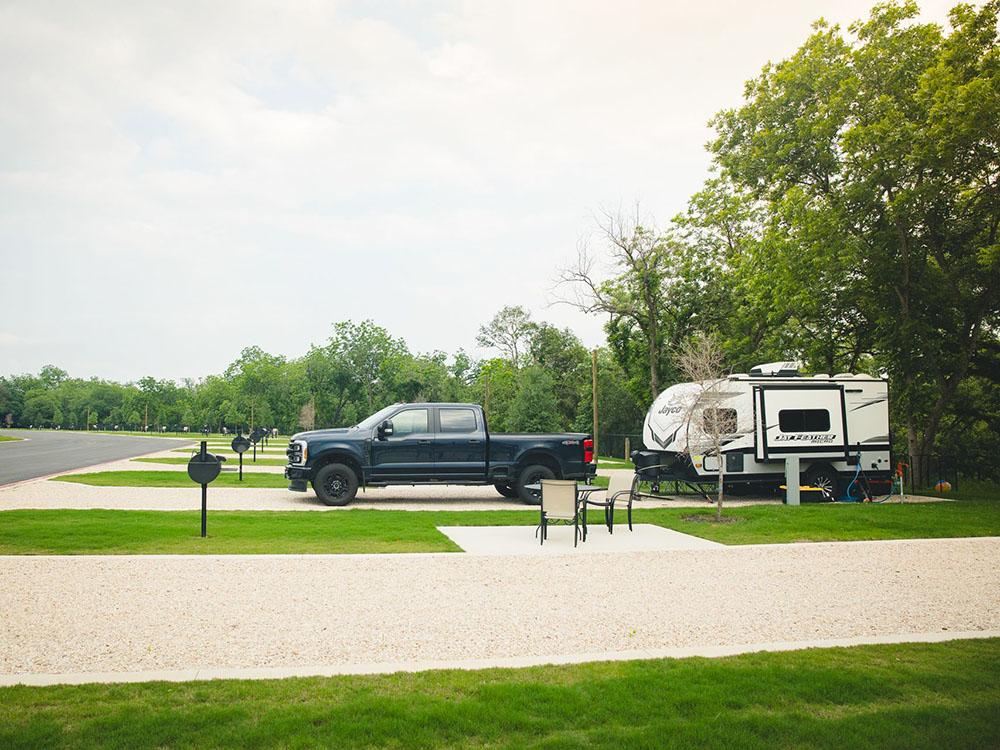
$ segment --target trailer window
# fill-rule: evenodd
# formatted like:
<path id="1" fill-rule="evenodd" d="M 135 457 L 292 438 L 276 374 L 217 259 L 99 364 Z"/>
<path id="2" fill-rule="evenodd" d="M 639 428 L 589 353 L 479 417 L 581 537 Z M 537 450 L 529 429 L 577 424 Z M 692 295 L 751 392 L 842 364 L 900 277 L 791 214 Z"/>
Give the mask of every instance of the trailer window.
<path id="1" fill-rule="evenodd" d="M 721 435 L 728 435 L 737 432 L 737 413 L 735 409 L 729 408 L 710 408 L 703 411 L 703 427 L 706 434 L 712 435 L 717 433 Z"/>
<path id="2" fill-rule="evenodd" d="M 825 432 L 830 430 L 830 415 L 828 410 L 822 409 L 793 409 L 779 411 L 779 427 L 781 432 L 786 433 L 809 432 Z"/>

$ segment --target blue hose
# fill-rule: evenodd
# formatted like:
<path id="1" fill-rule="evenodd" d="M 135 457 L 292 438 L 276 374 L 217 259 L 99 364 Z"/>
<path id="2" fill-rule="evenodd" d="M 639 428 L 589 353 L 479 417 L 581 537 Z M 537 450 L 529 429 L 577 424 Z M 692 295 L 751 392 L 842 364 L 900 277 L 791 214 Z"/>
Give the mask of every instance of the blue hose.
<path id="1" fill-rule="evenodd" d="M 851 482 L 848 487 L 842 500 L 842 502 L 860 502 L 860 499 L 855 499 L 852 495 L 852 490 L 856 484 L 861 471 L 861 454 L 859 450 L 857 458 L 856 470 Z"/>

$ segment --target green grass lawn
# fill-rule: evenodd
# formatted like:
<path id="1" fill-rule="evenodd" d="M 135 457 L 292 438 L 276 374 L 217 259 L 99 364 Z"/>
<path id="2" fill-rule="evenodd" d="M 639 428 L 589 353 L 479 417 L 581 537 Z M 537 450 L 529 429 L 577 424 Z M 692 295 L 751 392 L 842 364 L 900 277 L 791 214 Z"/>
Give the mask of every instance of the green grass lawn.
<path id="1" fill-rule="evenodd" d="M 945 493 L 937 492 L 932 489 L 919 489 L 913 494 L 957 500 L 985 500 L 1000 502 L 1000 484 L 981 480 L 968 479 L 962 481 L 958 490 L 953 490 Z"/>
<path id="2" fill-rule="evenodd" d="M 630 460 L 613 457 L 608 457 L 602 456 L 598 458 L 598 464 L 599 468 L 608 469 L 634 469 L 634 465 Z"/>
<path id="3" fill-rule="evenodd" d="M 24 438 L 16 437 L 4 436 L 0 435 L 0 442 L 9 442 L 20 441 Z"/>
<path id="4" fill-rule="evenodd" d="M 190 457 L 164 457 L 142 458 L 132 459 L 139 462 L 163 464 L 178 465 L 186 465 Z M 269 458 L 261 458 L 259 454 L 255 463 L 250 455 L 244 455 L 244 466 L 262 465 L 269 466 L 283 466 L 287 464 L 287 459 Z M 230 467 L 234 464 L 239 465 L 238 457 L 234 454 L 231 459 L 227 454 L 227 461 L 226 466 Z"/>
<path id="5" fill-rule="evenodd" d="M 69 482 L 94 486 L 119 487 L 197 487 L 189 478 L 186 471 L 136 471 L 124 470 L 65 475 L 53 478 L 53 481 Z M 287 488 L 288 482 L 281 473 L 252 473 L 244 472 L 243 481 L 239 481 L 238 472 L 223 472 L 212 482 L 211 487 L 276 488 Z M 226 466 L 230 468 L 233 464 L 227 462 Z"/>
<path id="6" fill-rule="evenodd" d="M 215 446 L 207 446 L 208 452 L 234 458 L 238 455 L 228 446 Z M 257 453 L 259 458 L 262 454 L 274 456 L 285 456 L 285 449 L 273 447 L 269 449 L 262 449 L 258 447 Z M 189 455 L 193 452 L 199 450 L 199 446 L 195 445 L 190 447 L 173 449 L 169 452 Z M 244 461 L 248 460 L 252 457 L 253 453 L 252 449 L 244 454 Z"/>
<path id="7" fill-rule="evenodd" d="M 0 747 L 9 748 L 188 748 L 214 747 L 295 748 L 686 748 L 709 747 L 772 750 L 776 748 L 996 748 L 1000 744 L 1000 638 L 929 644 L 902 644 L 750 654 L 715 659 L 689 658 L 467 671 L 457 670 L 342 677 L 0 688 Z"/>
<path id="8" fill-rule="evenodd" d="M 982 536 L 1000 536 L 1000 504 L 980 501 L 912 504 L 811 504 L 795 507 L 780 505 L 749 506 L 724 510 L 724 516 L 738 520 L 730 523 L 712 523 L 715 511 L 708 507 L 692 509 L 671 508 L 638 510 L 633 521 L 644 523 L 655 523 L 690 534 L 727 544 L 773 543 Z M 620 522 L 625 514 L 616 512 L 616 520 Z"/>
<path id="9" fill-rule="evenodd" d="M 458 524 L 461 513 L 444 514 L 357 510 L 325 513 L 303 512 L 254 512 L 208 511 L 208 538 L 200 538 L 200 512 L 173 512 L 98 510 L 17 510 L 0 513 L 0 554 L 264 554 L 444 552 L 461 551 L 434 527 L 444 517 Z M 498 523 L 527 523 L 534 515 L 509 512 L 507 519 L 498 519 Z M 196 488 L 192 494 L 193 504 L 199 502 Z"/>
<path id="10" fill-rule="evenodd" d="M 356 509 L 328 512 L 209 511 L 209 538 L 201 540 L 198 512 L 103 510 L 13 510 L 0 512 L 0 554 L 86 554 L 369 553 L 458 551 L 435 527 L 455 525 L 523 525 L 527 535 L 537 522 L 536 511 L 527 507 L 523 510 L 485 511 L 409 511 Z M 710 509 L 672 508 L 636 509 L 634 521 L 662 526 L 728 544 L 982 536 L 1000 536 L 1000 503 L 966 501 L 912 505 L 874 505 L 756 506 L 727 510 L 725 516 L 740 519 L 734 523 L 718 524 L 691 520 L 714 513 Z M 618 533 L 627 533 L 624 513 L 618 512 Z M 189 482 L 193 504 L 197 502 L 197 487 Z"/>

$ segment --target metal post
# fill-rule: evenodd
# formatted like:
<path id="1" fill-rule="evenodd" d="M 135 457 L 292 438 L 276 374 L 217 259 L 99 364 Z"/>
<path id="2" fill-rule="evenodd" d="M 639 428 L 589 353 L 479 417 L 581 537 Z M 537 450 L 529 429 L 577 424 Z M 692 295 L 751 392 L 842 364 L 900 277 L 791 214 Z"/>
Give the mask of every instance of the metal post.
<path id="1" fill-rule="evenodd" d="M 483 406 L 485 418 L 488 426 L 490 418 L 490 383 L 489 372 L 487 371 L 484 376 L 484 404 Z"/>
<path id="2" fill-rule="evenodd" d="M 256 442 L 253 442 L 253 461 L 255 464 L 256 460 Z"/>
<path id="3" fill-rule="evenodd" d="M 201 484 L 201 536 L 202 538 L 206 537 L 207 529 L 207 484 Z"/>
<path id="4" fill-rule="evenodd" d="M 598 402 L 597 379 L 597 351 L 595 348 L 592 352 L 592 391 L 593 413 L 593 428 L 594 460 L 598 464 L 599 449 L 598 426 Z"/>
<path id="5" fill-rule="evenodd" d="M 239 455 L 239 481 L 242 482 L 243 466 L 243 455 L 242 451 Z"/>
<path id="6" fill-rule="evenodd" d="M 787 505 L 800 506 L 800 495 L 799 486 L 800 479 L 799 475 L 800 463 L 798 456 L 789 456 L 785 460 L 786 500 Z"/>

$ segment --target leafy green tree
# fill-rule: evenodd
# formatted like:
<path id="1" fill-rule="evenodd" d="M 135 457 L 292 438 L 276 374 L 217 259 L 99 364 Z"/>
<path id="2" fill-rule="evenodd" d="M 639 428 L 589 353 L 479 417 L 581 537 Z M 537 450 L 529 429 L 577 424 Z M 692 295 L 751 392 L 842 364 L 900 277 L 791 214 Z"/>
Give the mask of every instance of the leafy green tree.
<path id="1" fill-rule="evenodd" d="M 562 425 L 567 428 L 575 419 L 581 388 L 590 383 L 590 356 L 575 334 L 567 328 L 559 329 L 547 323 L 541 323 L 536 326 L 529 343 L 529 361 L 549 374 L 553 384 L 552 397 Z"/>
<path id="2" fill-rule="evenodd" d="M 341 360 L 354 380 L 364 393 L 368 414 L 391 402 L 392 395 L 386 387 L 387 380 L 391 380 L 403 357 L 409 353 L 404 340 L 391 337 L 388 331 L 369 319 L 358 323 L 346 321 L 335 324 L 334 333 L 329 342 L 331 355 Z"/>
<path id="3" fill-rule="evenodd" d="M 648 405 L 644 390 L 642 400 L 637 399 L 627 384 L 625 373 L 612 352 L 607 348 L 600 348 L 598 352 L 598 417 L 600 434 L 623 435 L 639 434 Z M 577 396 L 577 403 L 575 415 L 572 425 L 576 431 L 591 432 L 593 428 L 593 407 L 591 383 L 589 379 L 580 386 Z"/>
<path id="4" fill-rule="evenodd" d="M 555 401 L 552 396 L 554 383 L 548 372 L 537 366 L 529 366 L 522 369 L 518 376 L 519 380 L 517 392 L 510 405 L 510 412 L 507 422 L 511 431 L 520 432 L 552 432 L 560 429 L 562 420 L 557 410 Z"/>
<path id="5" fill-rule="evenodd" d="M 994 335 L 1000 306 L 1000 251 L 998 247 L 1000 136 L 1000 59 L 997 48 L 998 1 L 992 0 L 978 9 L 959 4 L 951 13 L 953 31 L 946 36 L 937 25 L 913 22 L 918 13 L 915 2 L 879 4 L 868 20 L 850 26 L 851 38 L 820 21 L 811 37 L 790 59 L 768 66 L 748 85 L 743 106 L 721 112 L 713 122 L 719 134 L 711 148 L 726 177 L 766 205 L 773 247 L 795 262 L 784 266 L 813 271 L 820 283 L 807 288 L 811 298 L 826 302 L 817 309 L 801 297 L 803 326 L 817 325 L 810 335 L 829 363 L 837 364 L 837 342 L 846 339 L 854 361 L 869 347 L 891 377 L 912 457 L 927 453 L 984 337 Z M 802 275 L 771 273 L 762 282 L 801 290 Z M 822 313 L 832 322 L 818 326 Z M 857 337 L 843 335 L 857 328 Z"/>
<path id="6" fill-rule="evenodd" d="M 481 361 L 477 364 L 473 381 L 470 388 L 473 400 L 481 404 L 484 408 L 491 431 L 498 432 L 508 431 L 514 429 L 511 417 L 511 406 L 518 389 L 517 371 L 509 359 L 495 358 Z"/>
<path id="7" fill-rule="evenodd" d="M 521 366 L 523 357 L 536 326 L 532 320 L 530 313 L 520 306 L 505 306 L 490 321 L 481 327 L 476 341 L 480 346 L 499 350 L 516 368 Z"/>
<path id="8" fill-rule="evenodd" d="M 611 270 L 610 278 L 605 278 L 596 256 L 587 245 L 581 246 L 576 265 L 561 269 L 558 284 L 567 293 L 559 301 L 588 313 L 604 314 L 610 318 L 607 328 L 610 337 L 616 338 L 624 367 L 629 368 L 639 357 L 645 364 L 647 394 L 654 398 L 660 392 L 664 365 L 669 361 L 664 339 L 676 326 L 676 315 L 668 303 L 668 288 L 683 280 L 677 273 L 676 252 L 682 249 L 667 236 L 643 222 L 640 210 L 637 206 L 634 215 L 606 212 L 596 219 L 597 231 Z"/>

